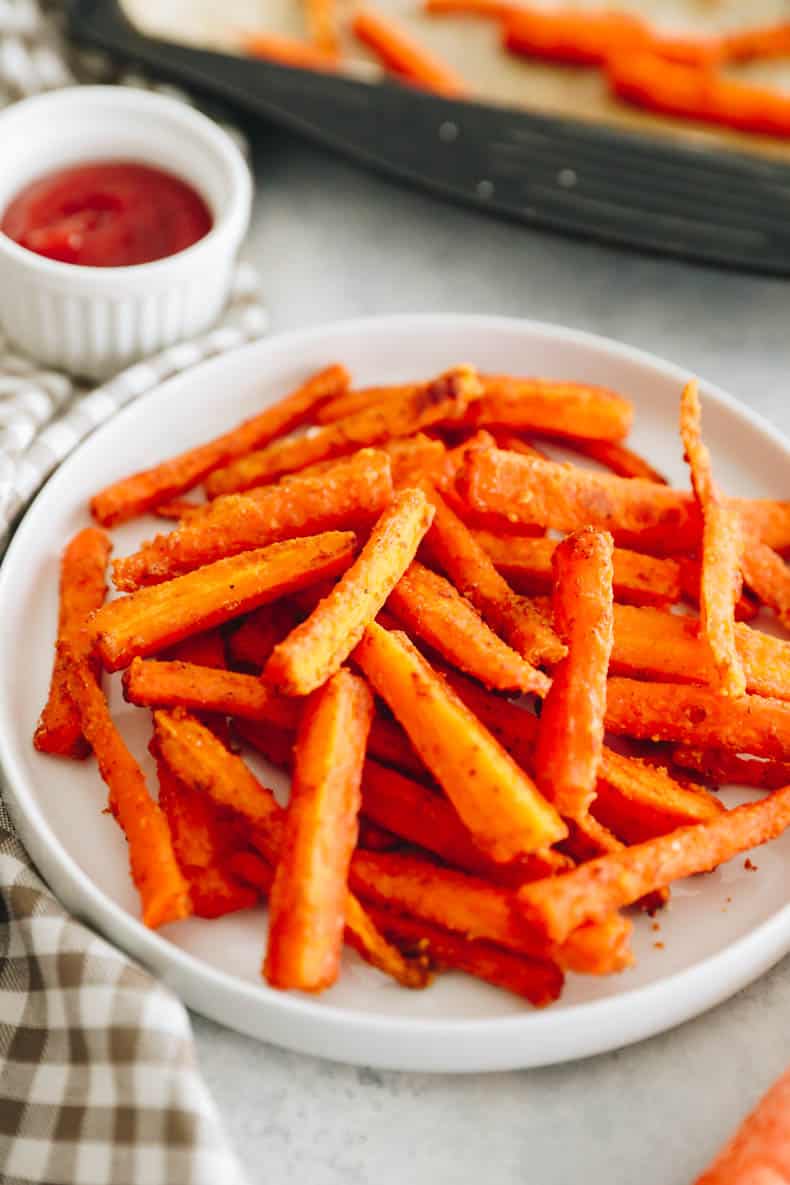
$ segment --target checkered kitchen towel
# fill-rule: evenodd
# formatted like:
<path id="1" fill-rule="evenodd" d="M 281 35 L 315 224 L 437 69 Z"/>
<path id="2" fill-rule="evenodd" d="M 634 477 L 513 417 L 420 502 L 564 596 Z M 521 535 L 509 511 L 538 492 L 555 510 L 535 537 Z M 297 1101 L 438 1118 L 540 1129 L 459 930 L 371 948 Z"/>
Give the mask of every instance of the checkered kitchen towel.
<path id="1" fill-rule="evenodd" d="M 0 1185 L 242 1185 L 242 1174 L 196 1066 L 189 1021 L 183 1006 L 158 982 L 64 911 L 30 865 L 0 798 Z M 15 352 L 0 337 L 0 552 L 23 507 L 58 464 L 86 435 L 130 401 L 173 374 L 261 335 L 267 327 L 254 271 L 241 264 L 225 316 L 215 329 L 131 368 L 96 390 L 88 391 L 65 375 L 45 370 Z M 59 40 L 60 6 L 28 0 L 0 0 L 0 105 L 31 93 L 84 80 L 145 84 L 129 75 L 114 79 L 108 62 L 95 57 L 74 59 Z"/>

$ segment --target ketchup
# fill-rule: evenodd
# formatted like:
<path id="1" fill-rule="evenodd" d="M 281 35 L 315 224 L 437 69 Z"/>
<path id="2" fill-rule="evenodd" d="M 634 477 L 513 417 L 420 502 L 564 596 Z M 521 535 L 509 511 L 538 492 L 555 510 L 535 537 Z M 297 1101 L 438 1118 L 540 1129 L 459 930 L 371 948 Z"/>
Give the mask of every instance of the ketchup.
<path id="1" fill-rule="evenodd" d="M 22 247 L 53 260 L 90 267 L 118 267 L 141 264 L 175 255 L 204 237 L 212 227 L 212 215 L 197 190 L 170 173 L 135 162 L 111 161 L 77 165 L 49 173 L 25 187 L 11 202 L 2 216 L 0 230 Z"/>

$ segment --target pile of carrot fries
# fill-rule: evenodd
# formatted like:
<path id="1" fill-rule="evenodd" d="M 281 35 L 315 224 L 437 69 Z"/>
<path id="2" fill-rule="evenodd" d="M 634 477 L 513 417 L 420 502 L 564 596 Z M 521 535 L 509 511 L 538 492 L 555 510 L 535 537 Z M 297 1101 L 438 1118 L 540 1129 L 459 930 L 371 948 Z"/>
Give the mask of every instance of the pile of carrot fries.
<path id="1" fill-rule="evenodd" d="M 631 910 L 664 907 L 674 880 L 704 871 L 777 836 L 790 824 L 790 642 L 760 631 L 752 620 L 762 605 L 789 623 L 790 581 L 782 553 L 790 549 L 790 502 L 736 498 L 720 488 L 703 438 L 696 384 L 682 391 L 679 442 L 690 465 L 691 489 L 672 489 L 648 462 L 623 444 L 633 420 L 630 401 L 610 390 L 582 383 L 486 374 L 462 364 L 426 381 L 359 389 L 337 363 L 219 438 L 98 491 L 90 505 L 95 522 L 70 541 L 62 557 L 58 638 L 50 694 L 34 737 L 38 750 L 74 761 L 93 751 L 109 791 L 108 807 L 125 833 L 144 923 L 154 928 L 192 915 L 213 918 L 269 900 L 269 925 L 261 971 L 271 986 L 317 993 L 337 980 L 344 942 L 402 985 L 419 989 L 443 969 L 462 970 L 543 1006 L 559 997 L 566 972 L 605 976 L 630 966 Z M 158 789 L 149 786 L 111 718 L 102 674 L 120 671 L 126 700 L 150 713 Z M 110 528 L 147 513 L 174 524 L 111 566 L 117 597 L 105 602 Z M 291 799 L 285 809 L 244 760 L 251 750 L 291 773 Z M 753 786 L 764 795 L 728 811 L 713 791 L 728 780 Z M 543 448 L 560 442 L 575 463 L 552 461 Z"/>

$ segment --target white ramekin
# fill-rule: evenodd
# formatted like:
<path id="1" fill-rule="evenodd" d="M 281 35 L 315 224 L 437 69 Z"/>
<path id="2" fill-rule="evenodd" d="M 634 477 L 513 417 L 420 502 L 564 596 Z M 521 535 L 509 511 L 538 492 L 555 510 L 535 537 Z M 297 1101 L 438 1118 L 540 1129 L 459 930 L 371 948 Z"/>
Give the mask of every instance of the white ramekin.
<path id="1" fill-rule="evenodd" d="M 194 186 L 205 199 L 215 218 L 210 233 L 186 250 L 162 260 L 130 267 L 96 268 L 66 264 L 34 254 L 0 233 L 0 323 L 12 341 L 40 362 L 94 379 L 103 379 L 133 361 L 207 328 L 217 318 L 227 297 L 235 257 L 249 222 L 252 188 L 248 167 L 234 141 L 208 118 L 176 99 L 126 87 L 74 87 L 22 101 L 0 114 L 0 140 L 5 166 L 0 172 L 0 213 L 26 184 L 52 170 L 81 162 L 117 159 L 134 160 L 168 170 Z"/>

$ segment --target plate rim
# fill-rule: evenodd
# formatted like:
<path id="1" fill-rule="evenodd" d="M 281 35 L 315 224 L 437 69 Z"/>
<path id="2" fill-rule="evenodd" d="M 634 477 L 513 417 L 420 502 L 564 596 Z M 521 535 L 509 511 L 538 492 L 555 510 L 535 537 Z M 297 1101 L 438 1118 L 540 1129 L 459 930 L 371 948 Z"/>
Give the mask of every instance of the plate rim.
<path id="1" fill-rule="evenodd" d="M 413 1017 L 362 1013 L 352 1008 L 276 991 L 264 983 L 253 984 L 215 967 L 150 930 L 95 884 L 58 839 L 33 795 L 13 753 L 12 730 L 6 707 L 0 704 L 0 762 L 9 809 L 24 844 L 46 883 L 64 884 L 89 906 L 76 915 L 125 953 L 147 965 L 167 983 L 170 969 L 181 982 L 175 990 L 184 1003 L 209 1016 L 212 1008 L 189 999 L 181 977 L 196 978 L 202 990 L 236 994 L 240 1003 L 266 1004 L 277 1013 L 337 1030 L 334 1036 L 374 1035 L 397 1040 L 409 1034 L 446 1044 L 468 1036 L 475 1048 L 429 1059 L 440 1072 L 480 1072 L 552 1064 L 624 1046 L 673 1027 L 713 1007 L 763 974 L 790 950 L 790 902 L 729 945 L 692 966 L 603 999 L 564 1006 L 561 1011 L 530 1009 L 512 1016 L 459 1018 Z M 52 482 L 59 480 L 93 436 L 161 396 L 161 392 L 213 369 L 220 370 L 232 359 L 324 338 L 360 334 L 370 329 L 399 331 L 418 323 L 425 326 L 529 333 L 550 340 L 576 344 L 644 366 L 682 384 L 694 376 L 691 371 L 652 353 L 599 334 L 535 319 L 463 313 L 398 314 L 347 319 L 268 336 L 169 377 L 129 403 L 107 422 L 97 426 L 54 470 L 37 492 L 18 523 L 0 565 L 0 606 L 5 599 L 17 552 L 23 549 L 27 524 Z M 790 440 L 765 417 L 715 385 L 700 378 L 701 395 L 749 423 L 790 458 Z M 587 1029 L 586 1039 L 572 1041 L 573 1049 L 557 1055 L 525 1057 L 523 1038 L 544 1036 L 561 1021 L 570 1029 Z M 405 1055 L 355 1056 L 353 1050 L 320 1055 L 357 1064 L 402 1069 L 425 1069 L 425 1059 L 416 1064 Z M 515 1037 L 510 1055 L 482 1057 L 485 1039 L 502 1042 Z M 614 1037 L 588 1031 L 606 1017 L 606 1030 L 623 1022 L 625 1031 Z M 618 1013 L 629 1013 L 641 1003 L 642 1023 L 628 1026 Z M 250 1031 L 220 1011 L 212 1017 L 229 1027 Z M 315 1053 L 313 1045 L 283 1039 L 285 1046 Z M 652 1008 L 656 998 L 668 997 L 671 1005 L 662 1012 Z M 9 645 L 5 634 L 0 634 L 0 664 Z"/>

